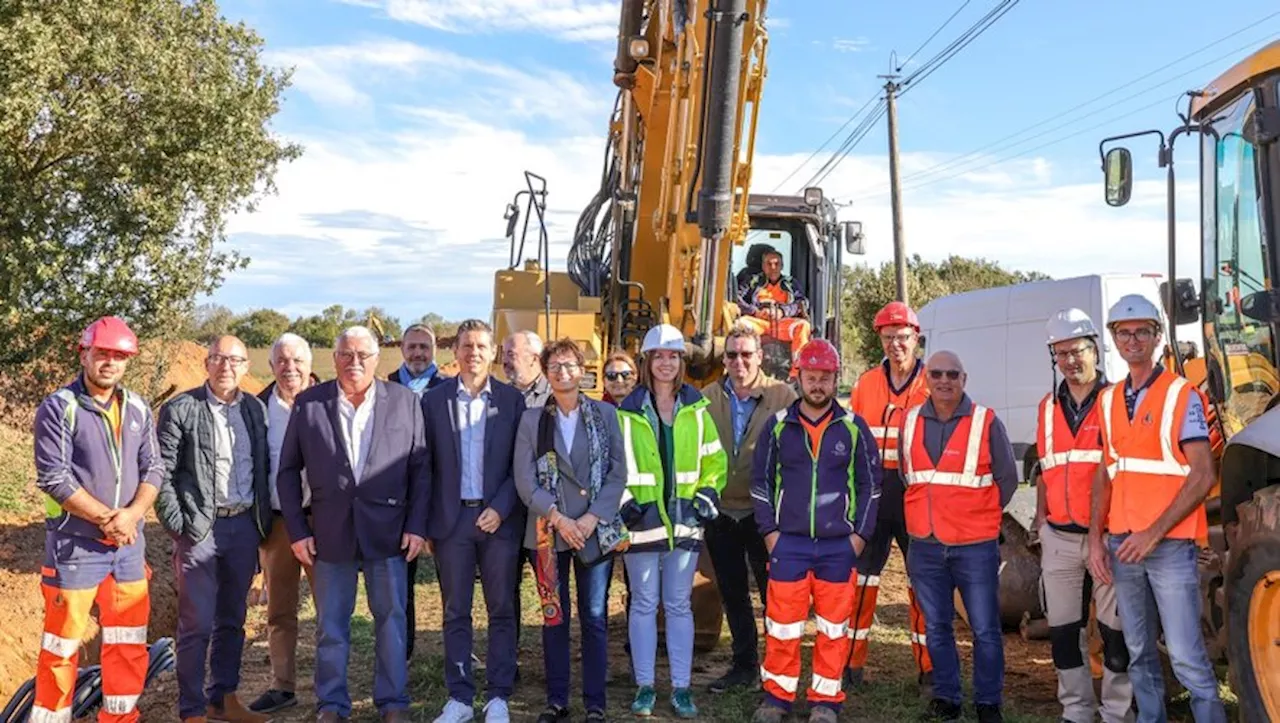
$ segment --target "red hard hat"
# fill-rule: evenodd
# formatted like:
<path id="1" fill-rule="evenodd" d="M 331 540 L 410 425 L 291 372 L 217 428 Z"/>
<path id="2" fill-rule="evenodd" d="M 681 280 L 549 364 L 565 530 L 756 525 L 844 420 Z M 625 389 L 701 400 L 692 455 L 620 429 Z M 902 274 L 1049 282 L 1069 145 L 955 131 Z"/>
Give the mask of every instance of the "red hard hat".
<path id="1" fill-rule="evenodd" d="M 132 356 L 138 353 L 138 342 L 135 334 L 122 319 L 114 316 L 106 316 L 95 321 L 85 328 L 80 339 L 80 349 L 94 347 L 124 353 Z"/>
<path id="2" fill-rule="evenodd" d="M 824 339 L 812 339 L 801 348 L 796 364 L 798 370 L 806 370 L 840 372 L 840 362 L 839 353 L 831 343 Z"/>
<path id="3" fill-rule="evenodd" d="M 892 301 L 885 305 L 876 315 L 873 322 L 873 329 L 878 332 L 882 327 L 901 325 L 913 327 L 918 332 L 920 328 L 917 314 L 907 305 L 900 301 Z"/>

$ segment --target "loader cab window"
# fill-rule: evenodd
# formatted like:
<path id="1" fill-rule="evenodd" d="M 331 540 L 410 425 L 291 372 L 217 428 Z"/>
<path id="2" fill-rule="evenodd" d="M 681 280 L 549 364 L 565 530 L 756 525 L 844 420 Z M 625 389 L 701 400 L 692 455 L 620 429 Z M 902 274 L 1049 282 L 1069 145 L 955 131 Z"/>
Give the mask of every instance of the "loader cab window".
<path id="1" fill-rule="evenodd" d="M 1253 93 L 1246 92 L 1241 98 L 1215 115 L 1212 121 L 1217 138 L 1207 133 L 1203 138 L 1203 178 L 1204 254 L 1205 334 L 1208 343 L 1207 354 L 1220 370 L 1223 418 L 1228 433 L 1233 433 L 1261 414 L 1279 386 L 1270 321 L 1261 310 L 1270 306 L 1265 303 L 1255 308 L 1253 303 L 1274 287 L 1268 249 L 1264 242 L 1264 216 L 1258 160 L 1260 151 L 1251 135 L 1255 105 Z"/>
<path id="2" fill-rule="evenodd" d="M 803 279 L 796 275 L 793 266 L 793 237 L 791 231 L 784 229 L 752 228 L 748 230 L 744 244 L 733 248 L 730 263 L 732 275 L 728 293 L 734 294 L 738 285 L 745 282 L 752 274 L 761 273 L 761 264 L 763 253 L 771 247 L 781 255 L 783 263 L 783 274 L 792 276 L 797 283 L 802 283 Z"/>

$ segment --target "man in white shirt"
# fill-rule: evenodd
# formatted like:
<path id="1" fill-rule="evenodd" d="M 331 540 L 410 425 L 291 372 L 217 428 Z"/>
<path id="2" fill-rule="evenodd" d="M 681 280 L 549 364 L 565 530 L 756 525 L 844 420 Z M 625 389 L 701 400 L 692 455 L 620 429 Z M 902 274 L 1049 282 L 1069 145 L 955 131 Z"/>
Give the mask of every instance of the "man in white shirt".
<path id="1" fill-rule="evenodd" d="M 273 679 L 271 687 L 248 706 L 250 710 L 261 713 L 272 713 L 296 705 L 296 650 L 298 631 L 299 583 L 303 567 L 293 554 L 282 514 L 276 480 L 281 449 L 295 397 L 318 380 L 312 374 L 312 350 L 304 338 L 292 333 L 284 333 L 271 347 L 270 364 L 275 381 L 257 396 L 265 404 L 267 413 L 267 436 L 270 455 L 270 493 L 272 512 L 272 525 L 259 550 L 260 565 L 264 574 L 267 597 L 267 637 Z M 302 487 L 303 511 L 309 516 L 310 492 L 304 478 Z M 310 582 L 312 570 L 309 565 L 305 569 Z"/>

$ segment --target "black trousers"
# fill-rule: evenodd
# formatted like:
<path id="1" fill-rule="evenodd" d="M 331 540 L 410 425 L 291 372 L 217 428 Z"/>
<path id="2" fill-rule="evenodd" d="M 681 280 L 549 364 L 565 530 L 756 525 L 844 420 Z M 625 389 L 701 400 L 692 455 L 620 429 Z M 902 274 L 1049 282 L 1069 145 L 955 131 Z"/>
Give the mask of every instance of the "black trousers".
<path id="1" fill-rule="evenodd" d="M 733 667 L 755 670 L 759 667 L 758 636 L 754 608 L 750 595 L 749 574 L 754 575 L 761 598 L 761 606 L 765 604 L 768 577 L 767 573 L 768 553 L 753 514 L 739 520 L 723 512 L 707 526 L 705 540 L 710 554 L 732 639 Z"/>

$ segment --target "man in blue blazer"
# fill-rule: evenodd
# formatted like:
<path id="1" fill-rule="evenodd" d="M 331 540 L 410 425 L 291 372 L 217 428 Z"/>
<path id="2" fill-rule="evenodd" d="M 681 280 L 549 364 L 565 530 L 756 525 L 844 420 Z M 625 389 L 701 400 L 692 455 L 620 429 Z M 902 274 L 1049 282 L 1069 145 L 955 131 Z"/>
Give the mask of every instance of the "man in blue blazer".
<path id="1" fill-rule="evenodd" d="M 481 320 L 467 320 L 459 326 L 454 348 L 459 374 L 427 392 L 422 398 L 432 495 L 426 531 L 438 569 L 444 612 L 445 678 L 450 697 L 436 723 L 466 723 L 474 718 L 475 685 L 472 676 L 472 602 L 477 564 L 489 619 L 487 662 L 487 702 L 484 707 L 486 723 L 509 723 L 508 700 L 512 693 L 516 669 L 515 607 L 511 592 L 515 585 L 526 512 L 514 485 L 512 461 L 517 428 L 525 405 L 520 391 L 489 376 L 496 353 L 492 328 Z"/>
<path id="2" fill-rule="evenodd" d="M 318 723 L 340 723 L 350 717 L 351 702 L 347 687 L 350 628 L 356 597 L 357 572 L 363 570 L 369 606 L 374 618 L 376 652 L 374 702 L 384 721 L 408 721 L 406 638 L 407 563 L 424 548 L 431 480 L 428 472 L 423 420 L 417 396 L 409 389 L 374 378 L 380 349 L 371 331 L 356 325 L 343 332 L 334 346 L 338 379 L 312 387 L 297 396 L 281 451 L 277 483 L 282 512 L 295 556 L 305 565 L 314 566 L 313 586 L 318 626 L 315 673 Z M 311 525 L 302 509 L 302 474 L 305 469 L 311 490 Z"/>

